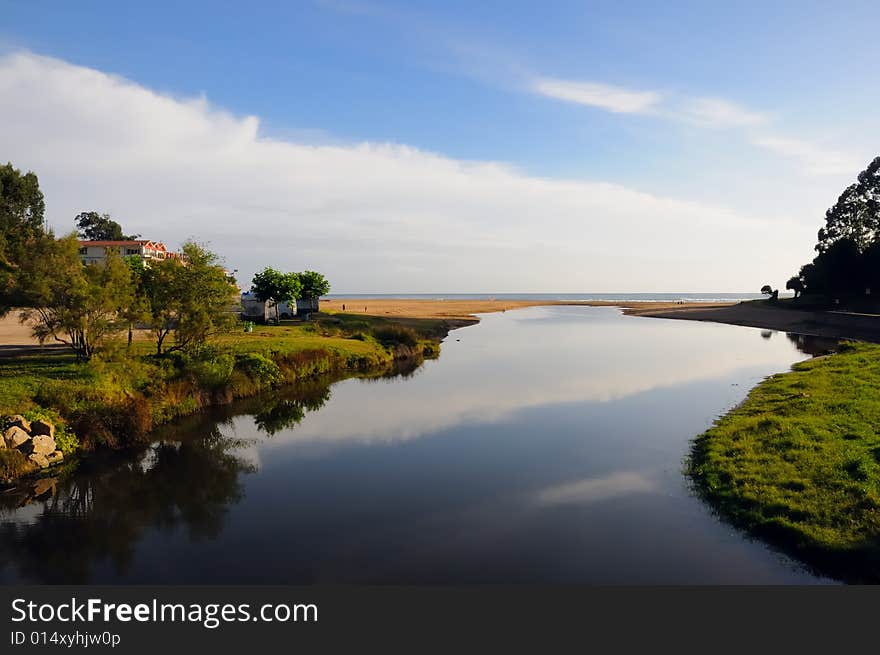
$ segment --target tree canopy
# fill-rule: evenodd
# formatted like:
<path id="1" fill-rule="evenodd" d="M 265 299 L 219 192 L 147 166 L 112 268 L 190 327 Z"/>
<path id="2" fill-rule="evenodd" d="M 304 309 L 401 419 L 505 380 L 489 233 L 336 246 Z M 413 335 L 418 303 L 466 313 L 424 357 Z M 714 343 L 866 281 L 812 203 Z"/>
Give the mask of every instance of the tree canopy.
<path id="1" fill-rule="evenodd" d="M 185 264 L 176 259 L 168 259 L 152 262 L 142 273 L 142 295 L 147 306 L 146 319 L 156 340 L 157 354 L 177 350 L 186 350 L 196 348 L 204 344 L 210 336 L 229 329 L 235 320 L 235 315 L 231 312 L 235 291 L 219 262 L 218 256 L 202 245 L 188 241 L 182 248 L 185 259 Z M 173 336 L 174 344 L 170 347 L 165 346 L 168 335 Z"/>
<path id="2" fill-rule="evenodd" d="M 26 305 L 25 291 L 17 282 L 17 272 L 24 261 L 33 256 L 34 250 L 40 246 L 40 242 L 54 238 L 44 230 L 44 216 L 45 206 L 43 194 L 40 190 L 37 176 L 32 172 L 23 173 L 8 163 L 0 168 L 0 314 L 7 313 L 11 307 Z"/>
<path id="3" fill-rule="evenodd" d="M 827 210 L 825 218 L 826 224 L 819 230 L 816 250 L 822 253 L 835 243 L 844 239 L 852 241 L 859 251 L 864 251 L 880 234 L 880 157 L 876 157 L 858 176 L 858 181 L 845 189 L 833 207 Z"/>
<path id="4" fill-rule="evenodd" d="M 140 237 L 140 235 L 125 235 L 121 226 L 118 222 L 114 221 L 109 214 L 100 214 L 94 211 L 79 213 L 74 219 L 80 238 L 87 240 L 106 240 L 113 241 L 134 240 Z"/>
<path id="5" fill-rule="evenodd" d="M 302 284 L 298 273 L 283 273 L 271 267 L 267 267 L 255 275 L 252 281 L 252 291 L 257 299 L 264 302 L 271 301 L 275 302 L 276 321 L 279 320 L 279 314 L 278 303 L 291 303 L 301 296 L 302 290 Z"/>
<path id="6" fill-rule="evenodd" d="M 117 253 L 110 252 L 104 264 L 86 266 L 80 261 L 77 240 L 73 234 L 62 239 L 45 242 L 40 249 L 39 256 L 31 257 L 20 269 L 21 284 L 29 290 L 29 308 L 23 311 L 22 318 L 33 320 L 33 334 L 42 344 L 50 339 L 68 345 L 81 361 L 91 358 L 107 337 L 119 331 L 125 325 L 121 319 L 124 311 L 132 302 L 133 290 L 131 270 Z"/>
<path id="7" fill-rule="evenodd" d="M 317 299 L 328 294 L 330 290 L 330 284 L 323 274 L 313 271 L 307 270 L 298 274 L 300 283 L 302 288 L 300 297 L 307 299 Z"/>
<path id="8" fill-rule="evenodd" d="M 818 240 L 815 249 L 818 253 L 811 263 L 804 265 L 797 276 L 788 281 L 787 287 L 795 290 L 796 296 L 806 293 L 836 299 L 864 295 L 868 289 L 880 283 L 880 157 L 876 157 L 858 176 L 857 182 L 849 186 L 842 192 L 834 206 L 825 213 L 825 225 L 818 231 Z"/>

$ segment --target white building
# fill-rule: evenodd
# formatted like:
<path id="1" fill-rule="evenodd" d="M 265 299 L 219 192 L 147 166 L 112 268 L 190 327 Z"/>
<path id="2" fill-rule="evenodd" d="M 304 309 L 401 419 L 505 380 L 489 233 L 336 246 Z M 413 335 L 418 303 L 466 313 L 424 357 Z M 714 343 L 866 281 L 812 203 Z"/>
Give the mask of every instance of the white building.
<path id="1" fill-rule="evenodd" d="M 80 240 L 79 245 L 79 252 L 81 260 L 86 264 L 101 263 L 106 260 L 108 253 L 115 250 L 120 256 L 139 256 L 146 262 L 153 260 L 161 260 L 171 258 L 181 258 L 181 253 L 169 252 L 163 243 L 149 240 L 128 240 L 112 241 L 108 240 L 86 241 Z"/>

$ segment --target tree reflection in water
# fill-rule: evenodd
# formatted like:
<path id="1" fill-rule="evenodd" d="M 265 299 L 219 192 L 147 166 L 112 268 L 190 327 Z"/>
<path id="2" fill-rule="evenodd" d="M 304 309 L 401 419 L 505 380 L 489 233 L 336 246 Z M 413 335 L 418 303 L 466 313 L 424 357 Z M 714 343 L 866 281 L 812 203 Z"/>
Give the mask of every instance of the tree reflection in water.
<path id="1" fill-rule="evenodd" d="M 73 584 L 90 582 L 96 568 L 111 566 L 116 575 L 124 576 L 135 556 L 137 548 L 151 529 L 166 532 L 182 530 L 190 541 L 211 540 L 222 533 L 228 508 L 243 498 L 241 475 L 257 470 L 245 455 L 252 442 L 225 434 L 235 416 L 252 415 L 257 428 L 269 436 L 298 425 L 307 413 L 322 408 L 331 396 L 331 385 L 340 378 L 327 377 L 306 381 L 177 421 L 157 431 L 154 444 L 124 451 L 98 453 L 76 464 L 65 465 L 54 477 L 40 479 L 0 493 L 0 582 L 9 579 L 42 583 Z M 419 363 L 394 368 L 387 377 L 411 376 Z"/>

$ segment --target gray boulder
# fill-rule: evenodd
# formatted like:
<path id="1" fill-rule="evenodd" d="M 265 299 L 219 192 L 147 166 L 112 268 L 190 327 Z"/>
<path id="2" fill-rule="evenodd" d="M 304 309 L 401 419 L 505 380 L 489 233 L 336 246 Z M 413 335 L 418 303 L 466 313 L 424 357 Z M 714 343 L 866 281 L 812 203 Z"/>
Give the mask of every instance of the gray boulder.
<path id="1" fill-rule="evenodd" d="M 49 462 L 45 455 L 34 452 L 29 455 L 28 459 L 34 463 L 41 468 L 46 468 L 49 466 Z"/>
<path id="2" fill-rule="evenodd" d="M 7 448 L 17 448 L 31 439 L 27 432 L 18 426 L 12 426 L 5 431 L 4 439 Z"/>
<path id="3" fill-rule="evenodd" d="M 47 421 L 40 420 L 36 420 L 31 423 L 31 435 L 35 436 L 40 435 L 46 435 L 54 439 L 55 430 L 55 426 Z"/>
<path id="4" fill-rule="evenodd" d="M 31 444 L 32 448 L 32 452 L 45 456 L 47 456 L 56 450 L 56 443 L 52 437 L 45 435 L 38 435 L 33 437 L 32 436 Z"/>
<path id="5" fill-rule="evenodd" d="M 9 426 L 19 427 L 25 431 L 29 433 L 31 432 L 31 423 L 26 418 L 21 415 L 14 415 L 9 418 L 8 422 Z"/>

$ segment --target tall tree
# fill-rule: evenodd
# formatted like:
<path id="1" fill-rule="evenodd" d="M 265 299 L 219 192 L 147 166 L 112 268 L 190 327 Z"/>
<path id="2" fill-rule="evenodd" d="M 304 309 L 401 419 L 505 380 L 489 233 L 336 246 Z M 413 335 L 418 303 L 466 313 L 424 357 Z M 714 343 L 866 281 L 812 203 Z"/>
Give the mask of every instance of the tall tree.
<path id="1" fill-rule="evenodd" d="M 133 288 L 130 269 L 117 254 L 111 253 L 103 265 L 83 265 L 79 257 L 77 239 L 72 235 L 41 246 L 38 257 L 33 257 L 23 264 L 20 272 L 21 282 L 28 290 L 31 307 L 22 312 L 21 319 L 33 321 L 33 334 L 42 344 L 50 339 L 68 345 L 81 360 L 89 360 L 108 337 L 124 327 L 123 311 L 132 302 Z"/>
<path id="2" fill-rule="evenodd" d="M 231 310 L 237 292 L 223 268 L 219 264 L 219 257 L 205 247 L 194 242 L 187 242 L 182 248 L 184 260 L 168 259 L 152 263 L 144 272 L 143 292 L 148 308 L 148 321 L 157 343 L 157 354 L 179 350 L 193 349 L 205 343 L 210 337 L 230 328 L 235 321 L 235 315 Z M 166 344 L 166 339 L 172 335 L 174 343 L 170 348 Z"/>
<path id="3" fill-rule="evenodd" d="M 307 270 L 298 274 L 302 289 L 300 297 L 305 299 L 316 300 L 330 292 L 330 282 L 320 273 Z"/>
<path id="4" fill-rule="evenodd" d="M 858 177 L 858 181 L 845 189 L 836 202 L 826 213 L 826 225 L 819 230 L 816 250 L 822 253 L 838 241 L 846 239 L 854 243 L 859 251 L 864 251 L 880 234 L 880 157 L 876 157 Z"/>
<path id="5" fill-rule="evenodd" d="M 120 224 L 112 219 L 109 214 L 100 214 L 94 211 L 84 212 L 77 215 L 74 220 L 80 237 L 85 240 L 105 240 L 114 241 L 133 240 L 139 238 L 141 235 L 125 235 Z"/>
<path id="6" fill-rule="evenodd" d="M 18 282 L 18 272 L 23 262 L 35 255 L 35 250 L 49 244 L 54 238 L 44 230 L 44 217 L 45 205 L 43 195 L 40 190 L 37 176 L 32 172 L 22 173 L 10 163 L 0 167 L 0 315 L 4 314 L 14 307 L 27 305 L 26 291 Z"/>
<path id="7" fill-rule="evenodd" d="M 252 282 L 252 290 L 256 298 L 263 302 L 273 301 L 275 304 L 276 322 L 280 321 L 279 303 L 292 303 L 302 294 L 302 286 L 299 275 L 295 273 L 284 273 L 268 267 L 254 275 Z"/>

